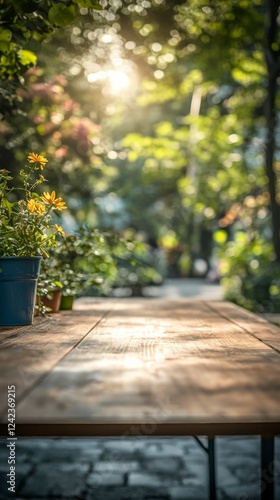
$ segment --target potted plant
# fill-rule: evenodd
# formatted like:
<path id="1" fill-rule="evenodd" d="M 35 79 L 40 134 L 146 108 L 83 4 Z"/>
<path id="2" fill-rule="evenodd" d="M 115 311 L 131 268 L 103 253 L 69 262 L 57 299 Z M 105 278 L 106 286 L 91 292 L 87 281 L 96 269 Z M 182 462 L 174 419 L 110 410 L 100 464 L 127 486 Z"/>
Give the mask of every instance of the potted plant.
<path id="1" fill-rule="evenodd" d="M 62 310 L 72 310 L 74 301 L 77 295 L 81 294 L 84 289 L 87 285 L 87 277 L 83 273 L 75 271 L 76 270 L 71 269 L 70 265 L 66 263 L 64 271 L 62 275 L 63 286 L 62 293 L 60 308 Z"/>
<path id="2" fill-rule="evenodd" d="M 0 326 L 26 325 L 33 323 L 34 305 L 41 258 L 48 257 L 48 249 L 55 246 L 57 233 L 63 234 L 62 228 L 53 222 L 53 214 L 68 208 L 59 196 L 57 199 L 55 191 L 45 192 L 41 195 L 36 192 L 37 188 L 46 181 L 41 172 L 48 161 L 44 156 L 34 153 L 29 153 L 25 167 L 20 170 L 19 176 L 21 183 L 19 187 L 9 187 L 13 179 L 7 169 L 0 170 L 0 298 L 1 302 L 0 321 Z"/>
<path id="3" fill-rule="evenodd" d="M 120 255 L 124 259 L 132 260 L 131 259 L 138 244 L 134 239 L 122 237 L 112 231 L 93 228 L 86 226 L 80 226 L 74 234 L 70 234 L 59 240 L 57 246 L 51 250 L 51 254 L 50 259 L 45 263 L 49 268 L 48 274 L 55 275 L 58 280 L 62 283 L 62 290 L 61 309 L 71 309 L 76 296 L 81 295 L 86 293 L 90 295 L 103 295 L 108 293 L 118 274 L 118 266 Z"/>
<path id="4" fill-rule="evenodd" d="M 83 236 L 81 228 L 74 234 L 70 234 L 59 240 L 56 248 L 51 249 L 50 258 L 42 263 L 44 272 L 42 277 L 61 283 L 62 289 L 62 294 L 60 308 L 62 310 L 67 310 L 72 309 L 75 298 L 85 290 L 92 286 L 100 286 L 103 280 L 101 277 L 102 270 L 96 268 L 97 262 L 100 262 L 100 256 L 95 255 L 95 265 L 85 269 L 83 263 L 90 258 L 88 239 Z M 91 244 L 93 244 L 96 233 L 101 234 L 99 230 L 95 230 L 95 234 L 91 233 Z M 98 243 L 95 241 L 96 255 Z M 99 241 L 99 253 L 101 253 L 101 245 Z M 41 284 L 41 276 L 39 282 Z"/>
<path id="5" fill-rule="evenodd" d="M 48 312 L 52 313 L 56 313 L 59 311 L 60 307 L 63 286 L 60 280 L 60 273 L 58 268 L 54 265 L 53 260 L 51 254 L 48 259 L 41 259 L 40 273 L 37 286 L 36 309 L 40 313 L 44 315 Z"/>

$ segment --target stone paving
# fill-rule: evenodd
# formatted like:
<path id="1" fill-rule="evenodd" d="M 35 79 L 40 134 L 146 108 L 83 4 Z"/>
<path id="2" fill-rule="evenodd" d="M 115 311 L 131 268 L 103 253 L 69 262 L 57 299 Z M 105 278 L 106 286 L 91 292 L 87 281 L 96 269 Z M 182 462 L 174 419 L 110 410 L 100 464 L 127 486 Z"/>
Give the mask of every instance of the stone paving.
<path id="1" fill-rule="evenodd" d="M 7 491 L 8 455 L 7 440 L 0 440 L 0 500 L 35 500 L 208 500 L 208 489 L 207 458 L 206 454 L 193 438 L 134 438 L 120 439 L 91 438 L 77 439 L 28 439 L 18 438 L 16 445 L 16 494 Z M 260 468 L 260 439 L 255 437 L 236 438 L 217 438 L 217 480 L 218 500 L 259 500 L 262 486 Z M 221 300 L 221 290 L 218 285 L 204 284 L 198 280 L 180 280 L 178 284 L 173 281 L 169 281 L 160 289 L 159 296 L 193 296 L 203 299 Z M 280 438 L 277 438 L 274 468 L 276 475 L 276 500 L 280 499 Z M 150 295 L 158 295 L 158 290 L 150 290 Z M 269 471 L 262 471 L 263 478 L 267 473 L 269 479 Z"/>
<path id="2" fill-rule="evenodd" d="M 7 491 L 8 455 L 7 440 L 0 440 L 0 498 L 4 500 L 12 498 L 19 500 L 56 500 L 60 499 L 87 500 L 207 500 L 208 496 L 207 456 L 193 438 L 128 438 L 124 439 L 114 438 L 32 439 L 18 438 L 16 445 L 16 495 Z M 217 479 L 219 500 L 258 500 L 260 492 L 259 439 L 255 437 L 243 438 L 227 438 L 217 438 Z M 276 438 L 275 470 L 277 474 L 276 485 L 276 499 L 280 499 L 280 438 Z"/>

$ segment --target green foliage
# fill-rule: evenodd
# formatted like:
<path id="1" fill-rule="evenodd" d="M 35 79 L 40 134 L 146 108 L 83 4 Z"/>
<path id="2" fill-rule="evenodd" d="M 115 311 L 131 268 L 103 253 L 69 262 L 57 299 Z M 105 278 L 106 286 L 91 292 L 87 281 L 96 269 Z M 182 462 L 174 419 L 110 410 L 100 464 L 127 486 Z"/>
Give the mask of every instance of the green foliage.
<path id="1" fill-rule="evenodd" d="M 259 271 L 254 277 L 248 277 L 245 279 L 243 287 L 244 290 L 243 295 L 251 302 L 253 311 L 263 313 L 280 313 L 280 266 L 278 262 L 269 263 L 261 269 Z"/>
<path id="2" fill-rule="evenodd" d="M 132 290 L 132 294 L 141 294 L 142 287 L 150 285 L 159 285 L 162 283 L 165 272 L 165 264 L 162 260 L 162 257 L 159 252 L 153 251 L 149 247 L 138 242 L 138 245 L 132 250 L 130 258 L 129 258 L 123 253 L 119 255 L 117 262 L 118 272 L 113 283 L 113 287 L 130 287 Z"/>
<path id="3" fill-rule="evenodd" d="M 64 27 L 70 24 L 78 17 L 80 8 L 85 7 L 98 10 L 101 8 L 98 1 L 90 0 L 66 0 L 63 2 L 57 2 L 53 0 L 0 0 L 0 77 L 1 81 L 0 92 L 0 96 L 1 112 L 5 107 L 11 111 L 11 106 L 16 109 L 20 105 L 20 101 L 14 92 L 13 81 L 23 84 L 23 76 L 29 68 L 35 66 L 37 62 L 36 49 L 30 50 L 25 50 L 26 45 L 34 45 L 34 42 L 42 42 L 53 34 L 57 27 Z M 2 91 L 2 86 L 6 89 L 5 81 L 8 82 L 9 96 L 6 97 L 6 93 Z"/>
<path id="4" fill-rule="evenodd" d="M 68 6 L 62 3 L 55 3 L 50 9 L 48 15 L 48 19 L 53 25 L 61 27 L 67 26 L 69 23 L 73 22 L 77 14 L 77 7 L 76 5 L 72 5 Z"/>
<path id="5" fill-rule="evenodd" d="M 57 246 L 51 252 L 50 259 L 44 262 L 39 280 L 39 287 L 46 288 L 46 284 L 56 286 L 57 282 L 61 283 L 64 295 L 73 295 L 89 293 L 96 294 L 107 294 L 112 286 L 130 284 L 130 279 L 125 277 L 124 267 L 128 266 L 141 272 L 143 276 L 151 276 L 152 268 L 146 268 L 145 257 L 147 253 L 146 246 L 131 232 L 121 236 L 111 231 L 98 229 L 85 226 L 80 226 L 74 234 L 70 234 L 59 241 Z"/>
<path id="6" fill-rule="evenodd" d="M 36 192 L 36 188 L 46 180 L 42 174 L 34 178 L 34 173 L 40 169 L 42 170 L 47 160 L 43 156 L 30 153 L 28 157 L 29 164 L 24 167 L 20 172 L 21 185 L 17 189 L 22 197 L 19 201 L 12 201 L 12 196 L 16 189 L 9 187 L 8 183 L 12 178 L 7 170 L 0 170 L 0 256 L 23 256 L 27 257 L 36 256 L 48 256 L 47 250 L 56 245 L 56 235 L 57 231 L 61 232 L 61 228 L 53 223 L 53 213 L 57 211 L 66 208 L 65 203 L 61 202 L 61 198 L 55 198 L 55 191 L 51 195 L 47 193 L 40 197 Z"/>
<path id="7" fill-rule="evenodd" d="M 18 54 L 18 58 L 20 63 L 24 66 L 27 67 L 31 66 L 35 66 L 37 62 L 37 58 L 35 54 L 32 52 L 28 50 L 20 50 Z"/>
<path id="8" fill-rule="evenodd" d="M 75 4 L 76 3 L 80 8 L 85 8 L 97 10 L 101 10 L 104 8 L 99 4 L 98 0 L 76 0 Z"/>
<path id="9" fill-rule="evenodd" d="M 0 28 L 0 50 L 3 52 L 8 51 L 10 46 L 10 44 L 12 37 L 12 33 L 11 31 L 6 29 Z"/>
<path id="10" fill-rule="evenodd" d="M 211 235 L 217 228 L 230 232 L 232 224 L 241 224 L 242 230 L 250 232 L 252 218 L 245 210 L 238 214 L 238 207 L 251 197 L 267 197 L 267 180 L 264 173 L 263 149 L 266 72 L 264 52 L 263 6 L 258 0 L 226 0 L 220 4 L 211 1 L 175 2 L 149 2 L 107 2 L 105 11 L 100 14 L 96 8 L 90 15 L 55 33 L 52 40 L 35 51 L 43 68 L 25 73 L 25 90 L 18 93 L 25 117 L 10 118 L 4 127 L 2 143 L 5 158 L 20 161 L 22 149 L 28 142 L 32 150 L 38 147 L 56 155 L 55 169 L 47 171 L 50 182 L 56 182 L 68 197 L 71 211 L 79 222 L 102 223 L 119 228 L 130 226 L 144 233 L 146 239 L 161 245 L 165 236 L 174 233 L 174 246 L 164 248 L 171 266 L 175 263 L 182 273 L 192 273 L 192 261 L 197 257 L 209 260 L 212 246 Z M 136 69 L 132 89 L 111 95 L 104 74 L 113 67 L 116 53 L 123 66 Z M 75 11 L 96 3 L 85 0 L 49 2 L 43 18 L 47 25 L 51 14 L 53 26 L 69 22 Z M 14 35 L 13 29 L 7 23 L 0 39 L 4 45 L 16 43 L 16 39 L 9 40 L 9 31 Z M 266 228 L 271 224 L 266 205 L 258 208 L 266 215 L 255 218 Z M 108 198 L 117 200 L 121 208 L 111 211 L 103 208 Z M 46 8 L 44 0 L 35 3 Z M 37 38 L 43 40 L 44 28 Z M 250 233 L 250 241 L 259 237 Z M 270 237 L 261 232 L 264 241 Z M 21 9 L 27 8 L 27 2 L 23 2 Z M 27 45 L 32 51 L 34 42 Z"/>
<path id="11" fill-rule="evenodd" d="M 92 147 L 92 141 L 105 142 L 101 128 L 96 122 L 86 116 L 75 95 L 71 97 L 67 89 L 67 79 L 58 73 L 49 78 L 47 70 L 31 68 L 26 76 L 26 88 L 16 90 L 22 101 L 21 106 L 22 114 L 11 117 L 2 122 L 0 141 L 0 151 L 3 165 L 8 166 L 15 178 L 25 156 L 26 147 L 30 150 L 43 150 L 48 157 L 52 157 L 52 162 L 46 165 L 45 174 L 48 180 L 47 186 L 55 186 L 62 196 L 68 199 L 69 210 L 77 217 L 84 217 L 85 212 L 91 219 L 91 223 L 95 223 L 94 215 L 95 206 L 92 201 L 99 193 L 99 189 L 104 189 L 111 178 L 105 179 L 107 172 L 101 157 L 96 155 Z M 52 69 L 56 72 L 54 64 Z"/>
<path id="12" fill-rule="evenodd" d="M 220 221 L 220 225 L 226 228 L 214 231 L 213 238 L 216 246 L 214 253 L 219 263 L 218 272 L 222 278 L 221 282 L 224 288 L 225 298 L 253 311 L 258 312 L 266 312 L 271 308 L 279 309 L 277 302 L 274 285 L 277 285 L 279 265 L 275 261 L 275 255 L 270 236 L 271 217 L 268 204 L 269 196 L 265 193 L 254 196 L 247 196 L 242 203 L 237 203 L 232 206 Z M 273 281 L 273 274 L 275 270 L 275 276 L 276 282 Z"/>
<path id="13" fill-rule="evenodd" d="M 35 1 L 29 0 L 1 0 L 0 5 L 1 24 L 0 41 L 4 44 L 0 47 L 7 55 L 12 48 L 12 44 L 15 44 L 18 49 L 30 39 L 41 41 L 50 36 L 54 31 L 56 26 L 63 27 L 73 22 L 79 13 L 79 8 L 102 9 L 98 1 L 90 0 L 66 0 L 63 2 L 57 2 L 53 0 L 39 0 Z"/>
<path id="14" fill-rule="evenodd" d="M 219 270 L 222 278 L 221 283 L 224 289 L 224 295 L 225 299 L 232 301 L 246 308 L 255 312 L 280 312 L 280 265 L 273 261 L 273 249 L 272 244 L 268 242 L 262 237 L 257 235 L 252 239 L 246 233 L 238 231 L 234 236 L 233 240 L 226 243 L 221 243 L 219 254 L 220 258 Z"/>

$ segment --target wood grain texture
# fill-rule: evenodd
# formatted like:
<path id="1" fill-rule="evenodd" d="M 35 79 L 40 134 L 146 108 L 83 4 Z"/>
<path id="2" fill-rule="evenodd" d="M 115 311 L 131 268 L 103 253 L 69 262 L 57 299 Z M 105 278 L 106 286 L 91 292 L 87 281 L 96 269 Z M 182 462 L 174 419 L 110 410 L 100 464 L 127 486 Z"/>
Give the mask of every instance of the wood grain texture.
<path id="1" fill-rule="evenodd" d="M 7 414 L 7 386 L 15 384 L 17 402 L 45 375 L 49 373 L 59 360 L 74 348 L 81 340 L 100 320 L 109 310 L 104 303 L 92 302 L 90 309 L 83 308 L 83 310 L 66 311 L 44 318 L 35 318 L 34 324 L 31 326 L 0 329 L 0 417 L 4 418 Z"/>
<path id="2" fill-rule="evenodd" d="M 33 321 L 33 325 L 23 326 L 16 326 L 6 327 L 0 326 L 0 342 L 4 340 L 6 338 L 11 338 L 21 332 L 31 330 L 36 326 L 37 326 L 48 320 L 48 318 L 39 317 L 35 317 Z"/>
<path id="3" fill-rule="evenodd" d="M 146 432 L 160 433 L 163 428 L 174 434 L 181 432 L 188 434 L 198 427 L 203 430 L 242 429 L 242 424 L 247 431 L 280 432 L 280 354 L 275 350 L 279 342 L 280 330 L 267 322 L 229 303 L 196 301 L 188 299 L 181 299 L 172 301 L 159 299 L 142 299 L 102 300 L 103 313 L 101 321 L 97 323 L 92 299 L 79 299 L 75 313 L 64 316 L 68 323 L 51 330 L 44 326 L 40 332 L 36 329 L 9 340 L 8 360 L 16 353 L 24 352 L 22 359 L 28 361 L 34 349 L 46 350 L 52 361 L 43 371 L 47 375 L 40 377 L 27 394 L 17 405 L 17 423 L 53 425 L 75 426 L 81 432 L 84 424 L 92 435 L 98 435 L 99 429 L 107 428 L 108 435 L 116 429 L 130 429 L 134 424 L 146 426 Z M 51 353 L 58 350 L 57 359 L 53 358 Z M 10 376 L 16 369 L 13 363 L 10 369 Z M 60 331 L 65 332 L 61 338 Z"/>
<path id="4" fill-rule="evenodd" d="M 221 309 L 218 303 L 212 302 L 208 302 L 208 306 L 219 314 L 241 327 L 246 331 L 253 335 L 258 339 L 274 349 L 276 351 L 280 354 L 280 329 L 263 318 L 256 315 L 242 308 L 231 303 L 223 303 L 223 307 Z"/>

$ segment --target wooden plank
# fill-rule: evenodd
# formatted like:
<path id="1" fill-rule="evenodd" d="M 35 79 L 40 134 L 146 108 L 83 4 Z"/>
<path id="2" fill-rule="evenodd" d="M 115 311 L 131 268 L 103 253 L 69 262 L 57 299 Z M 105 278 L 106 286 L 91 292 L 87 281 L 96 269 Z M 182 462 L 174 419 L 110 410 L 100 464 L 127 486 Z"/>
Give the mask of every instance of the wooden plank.
<path id="1" fill-rule="evenodd" d="M 82 307 L 78 302 L 74 311 L 64 311 L 47 318 L 36 318 L 35 325 L 12 329 L 8 335 L 0 333 L 0 413 L 1 417 L 5 417 L 7 413 L 7 385 L 16 385 L 17 404 L 23 395 L 28 393 L 33 386 L 54 367 L 56 363 L 76 346 L 110 309 L 109 303 L 97 301 L 91 301 L 91 308 Z"/>
<path id="2" fill-rule="evenodd" d="M 236 324 L 246 331 L 253 335 L 258 339 L 279 353 L 280 353 L 280 328 L 277 326 L 270 323 L 265 319 L 254 314 L 232 303 L 226 302 L 208 302 L 207 305 L 213 310 L 223 317 Z"/>
<path id="3" fill-rule="evenodd" d="M 52 371 L 18 406 L 18 422 L 61 424 L 113 425 L 137 422 L 156 423 L 156 425 L 193 425 L 218 423 L 224 425 L 244 424 L 275 425 L 280 429 L 280 355 L 230 319 L 236 311 L 234 306 L 226 317 L 226 305 L 222 313 L 206 303 L 186 299 L 171 301 L 156 299 L 115 300 L 113 310 L 70 352 L 56 365 Z M 255 315 L 246 318 L 247 328 L 254 328 Z"/>
<path id="4" fill-rule="evenodd" d="M 13 338 L 13 337 L 21 332 L 31 330 L 36 326 L 36 327 L 40 324 L 46 321 L 48 321 L 48 318 L 42 317 L 35 317 L 33 323 L 33 325 L 23 326 L 16 326 L 6 327 L 0 326 L 0 342 L 4 339 L 9 338 Z"/>

